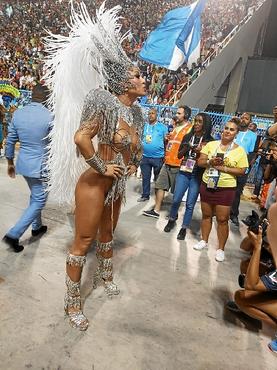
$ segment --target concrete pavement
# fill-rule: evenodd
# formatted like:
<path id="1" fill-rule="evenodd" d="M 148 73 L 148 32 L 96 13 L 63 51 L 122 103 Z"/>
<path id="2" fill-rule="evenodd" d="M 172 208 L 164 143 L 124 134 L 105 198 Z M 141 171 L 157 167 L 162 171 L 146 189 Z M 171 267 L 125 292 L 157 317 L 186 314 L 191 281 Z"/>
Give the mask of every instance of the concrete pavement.
<path id="1" fill-rule="evenodd" d="M 209 250 L 201 253 L 193 250 L 192 245 L 199 239 L 201 217 L 198 204 L 194 215 L 193 230 L 189 232 L 185 241 L 177 242 L 176 237 L 182 217 L 179 217 L 178 226 L 169 235 L 163 232 L 170 203 L 166 203 L 159 220 L 146 218 L 140 214 L 153 203 L 136 203 L 140 189 L 140 180 L 133 178 L 129 180 L 127 203 L 123 210 L 115 236 L 115 279 L 121 290 L 121 295 L 110 300 L 106 297 L 102 286 L 92 291 L 92 274 L 96 264 L 94 249 L 89 253 L 84 272 L 82 292 L 85 299 L 84 311 L 90 322 L 89 331 L 82 333 L 71 328 L 63 318 L 64 272 L 66 251 L 72 240 L 74 227 L 73 217 L 50 200 L 44 210 L 44 222 L 50 229 L 41 239 L 33 239 L 29 229 L 22 239 L 25 249 L 22 253 L 15 254 L 0 242 L 0 370 L 21 370 L 26 369 L 43 370 L 228 370 L 269 370 L 277 368 L 276 358 L 268 351 L 267 346 L 273 331 L 266 328 L 259 332 L 254 320 L 241 321 L 224 309 L 224 304 L 238 287 L 237 282 L 240 260 L 244 253 L 239 250 L 239 244 L 246 231 L 242 224 L 239 230 L 232 229 L 226 249 L 226 261 L 218 264 L 214 259 L 216 244 L 215 232 L 213 227 Z M 28 202 L 29 194 L 24 180 L 19 176 L 14 180 L 7 178 L 5 160 L 0 158 L 0 200 L 1 208 L 0 237 L 4 235 L 20 215 Z M 248 214 L 254 206 L 242 201 L 242 217 Z"/>

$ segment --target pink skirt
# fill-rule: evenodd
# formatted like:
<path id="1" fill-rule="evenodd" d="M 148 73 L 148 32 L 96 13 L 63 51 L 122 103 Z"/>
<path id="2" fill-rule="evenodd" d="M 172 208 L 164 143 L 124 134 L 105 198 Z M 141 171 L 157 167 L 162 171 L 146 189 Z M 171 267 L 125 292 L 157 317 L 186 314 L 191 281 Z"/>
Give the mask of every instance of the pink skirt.
<path id="1" fill-rule="evenodd" d="M 206 183 L 202 182 L 200 188 L 200 196 L 201 202 L 204 202 L 209 204 L 216 205 L 231 206 L 233 202 L 235 197 L 236 189 L 235 187 L 227 188 L 217 188 L 216 190 L 212 189 L 207 189 Z"/>

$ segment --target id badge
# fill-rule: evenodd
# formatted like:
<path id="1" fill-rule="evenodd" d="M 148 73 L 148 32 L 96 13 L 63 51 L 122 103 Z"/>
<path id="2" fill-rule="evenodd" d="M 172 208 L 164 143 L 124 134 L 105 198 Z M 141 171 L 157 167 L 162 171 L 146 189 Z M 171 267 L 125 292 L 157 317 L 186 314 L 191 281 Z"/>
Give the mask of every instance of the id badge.
<path id="1" fill-rule="evenodd" d="M 214 168 L 210 167 L 212 168 L 209 168 L 208 173 L 208 177 L 219 177 L 219 171 Z"/>
<path id="2" fill-rule="evenodd" d="M 152 135 L 146 135 L 145 137 L 146 143 L 151 143 L 152 141 Z"/>
<path id="3" fill-rule="evenodd" d="M 180 171 L 192 173 L 195 165 L 196 163 L 197 162 L 193 159 L 189 158 L 186 161 L 182 162 L 182 163 L 180 167 Z"/>
<path id="4" fill-rule="evenodd" d="M 166 149 L 168 151 L 172 150 L 171 149 L 173 144 L 170 142 L 169 142 Z"/>
<path id="5" fill-rule="evenodd" d="M 218 179 L 219 181 L 219 176 L 215 177 L 209 177 L 207 183 L 207 189 L 215 189 L 213 190 L 217 189 Z"/>

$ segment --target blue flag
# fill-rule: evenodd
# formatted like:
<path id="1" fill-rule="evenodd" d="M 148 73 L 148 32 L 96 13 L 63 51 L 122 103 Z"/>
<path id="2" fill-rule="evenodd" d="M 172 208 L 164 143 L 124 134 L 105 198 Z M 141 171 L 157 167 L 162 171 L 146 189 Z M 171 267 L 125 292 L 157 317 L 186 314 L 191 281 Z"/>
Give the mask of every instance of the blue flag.
<path id="1" fill-rule="evenodd" d="M 176 70 L 186 61 L 190 66 L 192 62 L 196 62 L 200 55 L 201 25 L 201 14 L 207 0 L 199 0 L 189 6 L 177 8 L 170 11 L 166 14 L 156 29 L 152 31 L 143 46 L 139 54 L 140 58 L 148 62 L 165 67 L 171 70 Z"/>

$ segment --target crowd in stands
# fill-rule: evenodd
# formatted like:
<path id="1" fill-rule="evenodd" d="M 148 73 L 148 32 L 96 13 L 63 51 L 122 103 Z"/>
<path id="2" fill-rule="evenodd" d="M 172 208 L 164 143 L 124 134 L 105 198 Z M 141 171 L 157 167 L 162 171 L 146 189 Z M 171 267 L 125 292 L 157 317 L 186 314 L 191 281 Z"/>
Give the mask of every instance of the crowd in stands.
<path id="1" fill-rule="evenodd" d="M 46 34 L 46 28 L 55 33 L 67 34 L 68 30 L 67 22 L 69 18 L 70 4 L 69 0 L 20 0 L 10 0 L 0 5 L 0 78 L 10 78 L 14 85 L 21 89 L 31 89 L 36 80 L 40 80 L 43 74 L 43 66 L 42 61 L 44 53 L 43 38 Z M 247 14 L 252 13 L 255 7 L 264 0 L 249 0 L 208 0 L 202 18 L 202 33 L 201 56 L 197 64 L 193 64 L 190 68 L 185 65 L 176 72 L 171 72 L 159 67 L 139 61 L 149 88 L 149 101 L 153 103 L 166 104 L 176 104 L 188 84 L 188 80 L 202 65 L 205 58 L 212 54 L 223 40 L 236 25 L 240 23 Z M 120 3 L 122 7 L 122 31 L 132 30 L 124 44 L 124 48 L 133 60 L 137 62 L 137 55 L 149 33 L 156 26 L 167 11 L 176 7 L 190 4 L 192 0 L 163 0 L 158 2 L 151 0 L 121 0 L 107 0 L 106 7 L 111 7 Z M 91 1 L 84 0 L 92 15 L 102 2 L 102 0 Z"/>

